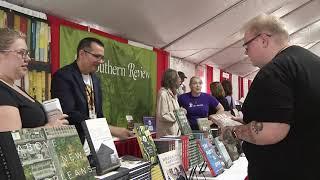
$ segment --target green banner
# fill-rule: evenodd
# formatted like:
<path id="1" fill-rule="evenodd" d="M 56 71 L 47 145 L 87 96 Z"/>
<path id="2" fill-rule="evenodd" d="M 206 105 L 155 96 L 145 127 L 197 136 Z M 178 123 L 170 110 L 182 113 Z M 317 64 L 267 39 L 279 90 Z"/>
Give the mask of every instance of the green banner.
<path id="1" fill-rule="evenodd" d="M 156 94 L 156 53 L 150 50 L 145 49 L 118 42 L 89 32 L 78 30 L 63 26 L 60 26 L 60 67 L 62 67 L 73 62 L 76 58 L 76 49 L 80 40 L 86 37 L 93 37 L 97 38 L 103 42 L 105 46 L 105 62 L 98 69 L 97 73 L 100 78 L 103 95 L 103 108 L 104 114 L 107 119 L 109 124 L 116 126 L 125 127 L 127 126 L 126 115 L 132 115 L 135 123 L 136 122 L 142 123 L 142 116 L 155 116 Z"/>

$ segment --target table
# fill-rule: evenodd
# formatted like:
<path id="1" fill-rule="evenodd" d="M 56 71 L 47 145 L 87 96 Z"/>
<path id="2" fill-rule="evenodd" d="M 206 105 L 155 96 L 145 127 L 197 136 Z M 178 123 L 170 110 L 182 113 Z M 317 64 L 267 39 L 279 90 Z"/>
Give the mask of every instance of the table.
<path id="1" fill-rule="evenodd" d="M 210 180 L 245 180 L 247 175 L 247 170 L 248 162 L 246 158 L 247 157 L 240 157 L 238 160 L 234 161 L 232 166 L 228 169 L 224 169 L 226 170 L 221 174 L 216 177 L 211 177 L 211 175 L 210 171 L 207 166 L 205 173 L 204 171 L 206 177 L 205 178 L 202 176 L 195 177 L 192 179 L 205 180 L 203 179 Z"/>

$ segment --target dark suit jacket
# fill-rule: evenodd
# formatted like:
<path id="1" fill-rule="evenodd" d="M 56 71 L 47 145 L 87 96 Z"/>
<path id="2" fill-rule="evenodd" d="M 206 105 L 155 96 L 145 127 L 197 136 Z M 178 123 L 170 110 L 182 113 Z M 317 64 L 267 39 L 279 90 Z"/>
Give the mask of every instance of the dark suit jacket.
<path id="1" fill-rule="evenodd" d="M 53 76 L 51 83 L 51 98 L 59 98 L 62 108 L 64 113 L 68 115 L 69 124 L 76 126 L 79 136 L 83 144 L 85 136 L 83 129 L 81 126 L 81 122 L 85 120 L 89 119 L 89 112 L 88 108 L 87 99 L 84 82 L 76 61 L 58 70 Z M 93 73 L 91 74 L 94 90 L 95 106 L 98 119 L 99 118 L 103 117 L 102 104 L 102 95 L 99 78 Z"/>

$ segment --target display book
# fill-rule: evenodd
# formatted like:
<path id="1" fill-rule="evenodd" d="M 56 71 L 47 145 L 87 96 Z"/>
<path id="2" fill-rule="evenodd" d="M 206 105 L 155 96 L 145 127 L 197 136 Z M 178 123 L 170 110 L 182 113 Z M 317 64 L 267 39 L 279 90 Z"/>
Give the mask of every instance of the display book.
<path id="1" fill-rule="evenodd" d="M 144 116 L 143 118 L 143 122 L 145 126 L 149 129 L 150 132 L 156 132 L 156 121 L 155 117 L 151 116 Z"/>
<path id="2" fill-rule="evenodd" d="M 182 162 L 178 150 L 172 150 L 158 155 L 158 156 L 162 171 L 164 175 L 166 180 L 187 180 L 187 176 L 184 169 L 182 165 Z"/>
<path id="3" fill-rule="evenodd" d="M 237 139 L 233 138 L 234 137 L 229 133 L 233 133 L 228 131 L 229 132 L 225 132 L 230 134 L 228 137 L 229 138 L 224 138 L 222 141 L 232 161 L 233 161 L 237 160 L 242 152 L 241 145 L 241 141 Z M 222 128 L 228 126 L 234 126 L 241 125 L 243 124 L 239 122 L 231 119 L 231 114 L 221 113 L 220 114 L 215 114 L 210 116 L 212 117 L 214 123 L 218 125 L 218 127 Z"/>
<path id="4" fill-rule="evenodd" d="M 203 139 L 199 140 L 198 138 L 197 143 L 197 144 L 204 159 L 206 163 L 206 164 L 210 171 L 212 176 L 216 176 L 222 173 L 224 170 L 223 166 L 220 160 L 215 151 L 213 146 L 209 141 L 208 139 Z"/>
<path id="5" fill-rule="evenodd" d="M 188 151 L 189 141 L 189 136 L 187 135 L 175 136 L 171 136 L 167 135 L 169 136 L 164 136 L 159 139 L 155 139 L 156 146 L 159 154 L 173 150 L 177 150 L 181 160 L 182 160 L 182 165 L 185 171 L 188 171 L 189 167 Z M 170 146 L 173 142 L 174 146 L 173 148 L 170 148 Z"/>
<path id="6" fill-rule="evenodd" d="M 189 168 L 193 168 L 202 163 L 199 153 L 199 150 L 197 146 L 195 137 L 193 136 L 191 128 L 188 122 L 188 120 L 183 109 L 179 109 L 174 111 L 175 116 L 178 122 L 179 128 L 181 132 L 182 135 L 186 135 L 189 136 L 188 156 L 189 162 Z"/>
<path id="7" fill-rule="evenodd" d="M 157 155 L 156 147 L 150 132 L 145 126 L 136 126 L 134 129 L 134 131 L 137 137 L 137 139 L 140 149 L 143 159 L 150 161 L 151 165 L 151 178 L 154 179 L 161 180 L 163 179 L 163 175 L 161 171 L 160 166 L 158 162 Z"/>
<path id="8" fill-rule="evenodd" d="M 11 133 L 24 173 L 25 179 L 29 180 L 38 179 L 56 179 L 60 180 L 71 179 L 94 179 L 94 173 L 89 164 L 76 130 L 74 126 L 61 126 L 63 127 L 51 128 L 40 128 L 20 129 Z"/>
<path id="9" fill-rule="evenodd" d="M 102 175 L 119 167 L 120 167 L 120 161 L 109 127 L 106 118 L 98 118 L 96 119 L 90 119 L 86 120 L 81 123 L 84 131 L 87 142 L 89 146 L 91 155 L 93 159 L 96 170 L 97 175 Z"/>

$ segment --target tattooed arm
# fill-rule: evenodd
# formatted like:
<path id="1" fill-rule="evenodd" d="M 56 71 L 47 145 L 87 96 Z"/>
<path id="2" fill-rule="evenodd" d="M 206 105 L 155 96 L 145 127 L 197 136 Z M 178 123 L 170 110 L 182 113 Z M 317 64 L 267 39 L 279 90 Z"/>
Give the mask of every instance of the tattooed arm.
<path id="1" fill-rule="evenodd" d="M 237 137 L 237 138 L 248 142 L 253 144 L 262 145 L 266 145 L 278 143 L 286 137 L 290 129 L 289 125 L 284 123 L 280 123 L 260 122 L 253 121 L 245 125 L 236 126 L 232 127 L 228 127 L 225 129 L 232 129 Z"/>

